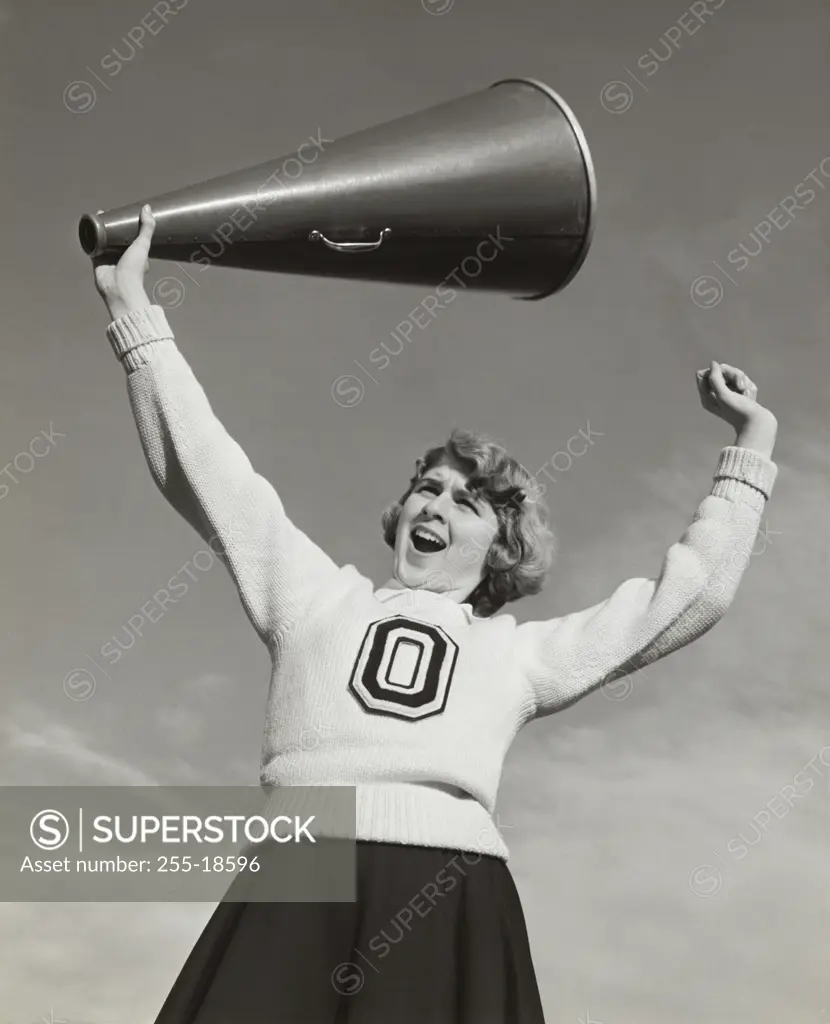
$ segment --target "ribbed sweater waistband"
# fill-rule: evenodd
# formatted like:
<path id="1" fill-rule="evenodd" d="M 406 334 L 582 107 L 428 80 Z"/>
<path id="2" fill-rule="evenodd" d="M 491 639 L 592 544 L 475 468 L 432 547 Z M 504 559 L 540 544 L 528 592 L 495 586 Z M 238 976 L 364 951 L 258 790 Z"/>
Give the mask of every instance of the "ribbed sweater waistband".
<path id="1" fill-rule="evenodd" d="M 326 806 L 326 793 L 341 787 L 325 786 L 275 785 L 263 779 L 262 787 L 270 796 L 263 813 L 273 810 L 281 814 L 318 814 L 318 823 L 311 830 L 314 835 L 421 846 L 445 848 L 491 855 L 507 861 L 509 852 L 491 816 L 479 802 L 471 797 L 459 797 L 446 789 L 426 784 L 410 783 L 356 784 L 355 789 L 355 823 L 345 821 L 342 813 L 319 814 Z"/>

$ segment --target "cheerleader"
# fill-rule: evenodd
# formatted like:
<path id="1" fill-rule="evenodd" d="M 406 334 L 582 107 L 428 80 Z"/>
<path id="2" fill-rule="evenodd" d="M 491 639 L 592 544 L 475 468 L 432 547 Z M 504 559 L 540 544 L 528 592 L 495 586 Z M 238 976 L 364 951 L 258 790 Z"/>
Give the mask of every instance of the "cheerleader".
<path id="1" fill-rule="evenodd" d="M 756 387 L 739 369 L 716 363 L 696 376 L 703 407 L 736 429 L 735 442 L 720 451 L 711 488 L 681 538 L 668 549 L 657 578 L 631 578 L 593 607 L 546 621 L 517 622 L 502 606 L 541 589 L 552 558 L 552 535 L 529 474 L 495 441 L 459 430 L 419 459 L 407 488 L 382 516 L 383 538 L 392 551 L 391 577 L 378 589 L 351 564 L 338 566 L 287 516 L 280 498 L 222 426 L 177 345 L 163 310 L 149 301 L 143 283 L 155 221 L 145 206 L 136 239 L 117 262 L 96 259 L 95 282 L 109 312 L 108 338 L 126 372 L 128 393 L 150 472 L 166 499 L 206 540 L 218 539 L 245 611 L 273 661 L 259 779 L 265 787 L 355 786 L 356 901 L 351 903 L 221 902 L 195 944 L 155 1022 L 164 1024 L 544 1024 L 521 902 L 507 865 L 508 850 L 492 818 L 504 757 L 520 727 L 576 701 L 607 681 L 640 669 L 702 636 L 721 618 L 735 595 L 778 471 L 771 459 L 778 422 L 758 401 Z"/>

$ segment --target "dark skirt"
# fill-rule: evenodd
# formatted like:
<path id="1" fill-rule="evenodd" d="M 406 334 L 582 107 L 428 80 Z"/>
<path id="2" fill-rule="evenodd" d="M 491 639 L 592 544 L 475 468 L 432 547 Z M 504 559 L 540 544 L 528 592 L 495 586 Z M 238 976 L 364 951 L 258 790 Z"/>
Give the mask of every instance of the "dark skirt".
<path id="1" fill-rule="evenodd" d="M 188 957 L 154 1024 L 545 1024 L 520 898 L 506 862 L 494 856 L 446 849 L 364 841 L 356 841 L 357 901 L 348 903 L 226 902 L 233 886 L 216 909 Z"/>

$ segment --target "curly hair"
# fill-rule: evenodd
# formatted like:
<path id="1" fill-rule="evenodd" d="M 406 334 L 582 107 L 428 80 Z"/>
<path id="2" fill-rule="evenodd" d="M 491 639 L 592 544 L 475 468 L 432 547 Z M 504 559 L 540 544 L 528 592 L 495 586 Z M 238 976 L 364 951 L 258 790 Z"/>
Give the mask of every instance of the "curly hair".
<path id="1" fill-rule="evenodd" d="M 431 448 L 417 460 L 407 490 L 398 501 L 389 505 L 382 514 L 383 537 L 387 545 L 394 550 L 401 508 L 427 470 L 451 459 L 457 461 L 467 474 L 469 485 L 492 505 L 499 527 L 483 562 L 482 580 L 467 598 L 477 616 L 487 617 L 499 610 L 505 603 L 540 592 L 555 554 L 555 538 L 548 522 L 548 509 L 539 496 L 534 499 L 529 496 L 535 480 L 520 463 L 510 456 L 503 445 L 486 435 L 454 428 L 444 444 Z"/>

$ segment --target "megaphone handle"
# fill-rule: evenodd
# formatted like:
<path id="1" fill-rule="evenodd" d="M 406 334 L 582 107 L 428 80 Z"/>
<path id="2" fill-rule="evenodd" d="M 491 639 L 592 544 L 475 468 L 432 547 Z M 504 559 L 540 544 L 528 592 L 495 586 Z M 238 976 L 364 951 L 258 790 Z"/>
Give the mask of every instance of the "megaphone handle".
<path id="1" fill-rule="evenodd" d="M 317 229 L 312 230 L 309 235 L 309 240 L 312 241 L 322 240 L 326 246 L 336 251 L 370 251 L 378 249 L 386 237 L 391 234 L 391 229 L 385 227 L 380 233 L 379 239 L 375 242 L 346 242 L 338 243 L 327 238 Z"/>

